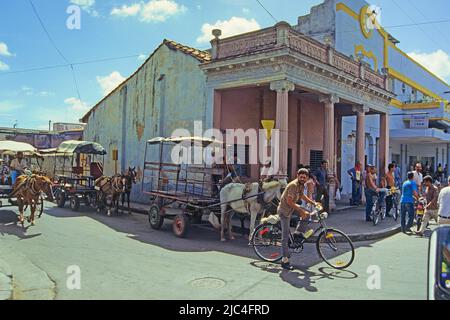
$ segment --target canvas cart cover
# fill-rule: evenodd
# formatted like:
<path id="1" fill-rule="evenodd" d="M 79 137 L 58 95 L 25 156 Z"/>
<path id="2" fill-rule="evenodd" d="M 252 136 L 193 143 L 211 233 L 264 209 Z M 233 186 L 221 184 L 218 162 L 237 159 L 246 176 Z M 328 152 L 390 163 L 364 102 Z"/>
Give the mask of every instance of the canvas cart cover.
<path id="1" fill-rule="evenodd" d="M 15 154 L 18 152 L 22 152 L 27 155 L 33 155 L 37 154 L 37 149 L 35 148 L 31 145 L 26 143 L 13 141 L 6 140 L 4 141 L 0 141 L 0 153 L 5 154 Z"/>
<path id="2" fill-rule="evenodd" d="M 104 155 L 108 152 L 99 144 L 94 142 L 86 141 L 82 141 L 70 140 L 64 142 L 60 144 L 56 151 L 59 155 L 60 153 L 67 154 L 71 154 L 76 153 L 87 154 Z"/>

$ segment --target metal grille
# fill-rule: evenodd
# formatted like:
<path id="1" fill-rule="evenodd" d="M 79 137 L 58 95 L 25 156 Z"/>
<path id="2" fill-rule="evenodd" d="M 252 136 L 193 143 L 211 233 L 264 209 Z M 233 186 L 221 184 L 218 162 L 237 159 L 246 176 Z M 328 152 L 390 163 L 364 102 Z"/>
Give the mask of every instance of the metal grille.
<path id="1" fill-rule="evenodd" d="M 322 161 L 323 161 L 323 151 L 315 150 L 311 150 L 310 153 L 310 165 L 312 172 L 316 171 L 320 166 Z"/>

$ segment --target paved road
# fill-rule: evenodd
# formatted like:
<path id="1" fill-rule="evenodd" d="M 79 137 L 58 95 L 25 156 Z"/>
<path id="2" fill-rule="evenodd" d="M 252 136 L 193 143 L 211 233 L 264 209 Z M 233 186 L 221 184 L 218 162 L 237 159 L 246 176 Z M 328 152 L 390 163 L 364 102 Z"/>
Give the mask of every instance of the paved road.
<path id="1" fill-rule="evenodd" d="M 233 242 L 221 243 L 216 232 L 206 227 L 192 227 L 189 239 L 178 239 L 173 236 L 170 223 L 166 223 L 162 231 L 150 230 L 146 216 L 134 214 L 110 217 L 87 210 L 83 213 L 74 213 L 67 209 L 59 209 L 50 204 L 45 209 L 46 214 L 38 221 L 36 226 L 25 229 L 16 225 L 16 211 L 0 208 L 0 258 L 6 261 L 13 271 L 16 283 L 15 297 L 21 299 L 235 299 L 426 299 L 426 261 L 428 240 L 404 235 L 397 235 L 379 242 L 359 243 L 354 264 L 346 271 L 334 271 L 319 261 L 314 246 L 308 245 L 305 253 L 292 261 L 299 268 L 293 272 L 283 272 L 278 265 L 259 262 L 243 236 Z M 81 290 L 68 290 L 67 283 L 69 266 L 79 266 L 81 273 Z M 379 266 L 381 289 L 369 290 L 367 286 L 369 266 Z"/>

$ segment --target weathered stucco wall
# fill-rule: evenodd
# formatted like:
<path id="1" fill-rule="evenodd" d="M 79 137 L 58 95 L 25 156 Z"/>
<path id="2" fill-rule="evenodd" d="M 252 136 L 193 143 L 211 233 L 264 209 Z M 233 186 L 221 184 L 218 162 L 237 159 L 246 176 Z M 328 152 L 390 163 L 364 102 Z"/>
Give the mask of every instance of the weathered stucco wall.
<path id="1" fill-rule="evenodd" d="M 171 136 L 173 131 L 179 127 L 193 132 L 194 121 L 204 121 L 206 101 L 205 94 L 205 76 L 198 66 L 200 62 L 192 56 L 170 49 L 163 44 L 140 69 L 117 90 L 104 100 L 90 115 L 85 132 L 84 139 L 99 142 L 107 149 L 108 154 L 105 158 L 105 175 L 114 175 L 115 164 L 112 158 L 112 150 L 117 149 L 119 153 L 118 170 L 122 171 L 130 167 L 136 167 L 138 174 L 138 184 L 133 190 L 131 198 L 135 201 L 145 202 L 148 198 L 143 195 L 141 188 L 146 141 L 157 136 Z"/>

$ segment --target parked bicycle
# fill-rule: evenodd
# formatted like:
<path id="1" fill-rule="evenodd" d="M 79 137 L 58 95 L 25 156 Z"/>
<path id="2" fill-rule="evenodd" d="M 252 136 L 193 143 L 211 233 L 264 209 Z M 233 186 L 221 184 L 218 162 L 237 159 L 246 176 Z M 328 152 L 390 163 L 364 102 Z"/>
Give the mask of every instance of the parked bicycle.
<path id="1" fill-rule="evenodd" d="M 386 218 L 386 201 L 380 201 L 380 193 L 385 192 L 383 193 L 387 194 L 389 190 L 387 189 L 381 189 L 379 194 L 373 198 L 375 198 L 374 203 L 372 209 L 371 216 L 374 226 L 375 226 L 379 223 L 380 219 L 383 220 Z"/>
<path id="2" fill-rule="evenodd" d="M 354 246 L 350 238 L 343 232 L 333 228 L 329 228 L 324 220 L 329 216 L 321 207 L 316 207 L 314 212 L 310 216 L 316 216 L 317 220 L 313 222 L 320 224 L 313 235 L 319 234 L 316 243 L 316 248 L 319 255 L 323 261 L 333 268 L 341 270 L 347 268 L 353 263 L 355 256 Z M 269 262 L 279 262 L 282 258 L 281 250 L 282 244 L 282 232 L 280 220 L 277 214 L 262 220 L 264 222 L 254 230 L 252 237 L 252 245 L 255 252 L 262 260 Z M 289 246 L 291 254 L 301 254 L 304 249 L 304 244 L 308 239 L 296 240 L 291 232 L 289 232 Z"/>
<path id="3" fill-rule="evenodd" d="M 392 207 L 389 213 L 388 211 L 387 214 L 391 213 L 392 211 L 392 216 L 395 221 L 397 221 L 400 215 L 400 209 L 401 211 L 400 202 L 401 194 L 400 189 L 396 188 L 397 187 L 392 187 L 392 188 L 388 190 L 387 196 L 392 196 Z"/>

